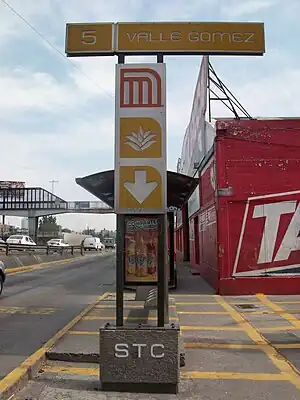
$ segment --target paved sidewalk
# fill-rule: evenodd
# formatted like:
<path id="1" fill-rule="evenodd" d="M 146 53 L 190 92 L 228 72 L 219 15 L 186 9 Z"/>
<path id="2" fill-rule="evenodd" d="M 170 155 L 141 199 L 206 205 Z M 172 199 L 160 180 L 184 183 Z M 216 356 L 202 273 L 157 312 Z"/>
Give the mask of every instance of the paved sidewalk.
<path id="1" fill-rule="evenodd" d="M 105 299 L 80 322 L 52 350 L 54 360 L 48 360 L 33 381 L 13 399 L 18 400 L 88 399 L 93 400 L 115 399 L 164 400 L 178 399 L 225 400 L 283 400 L 300 400 L 300 296 L 267 296 L 261 295 L 237 297 L 224 297 L 214 295 L 212 289 L 198 276 L 192 276 L 187 268 L 180 268 L 179 289 L 170 293 L 170 297 L 175 299 L 177 313 L 179 317 L 186 354 L 186 366 L 180 369 L 181 374 L 180 391 L 177 395 L 116 393 L 104 393 L 99 388 L 99 371 L 97 363 L 98 351 L 98 340 L 97 331 L 102 323 L 115 316 L 112 298 Z M 88 362 L 84 359 L 74 362 L 70 360 L 57 361 L 57 354 L 68 354 L 65 350 L 67 345 L 71 346 L 70 341 L 80 347 L 86 346 L 86 353 L 93 354 L 95 358 Z M 133 294 L 127 294 L 125 304 L 138 312 L 143 305 L 133 301 Z M 197 287 L 201 290 L 203 294 L 196 294 Z M 150 319 L 156 319 L 153 314 Z M 127 313 L 129 318 L 134 316 Z"/>

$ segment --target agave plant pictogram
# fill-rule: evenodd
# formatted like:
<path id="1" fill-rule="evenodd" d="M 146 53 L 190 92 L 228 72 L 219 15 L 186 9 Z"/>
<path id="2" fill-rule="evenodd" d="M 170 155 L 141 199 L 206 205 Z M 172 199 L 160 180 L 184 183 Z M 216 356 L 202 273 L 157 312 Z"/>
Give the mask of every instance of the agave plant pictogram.
<path id="1" fill-rule="evenodd" d="M 157 141 L 153 139 L 156 137 L 156 134 L 151 131 L 152 130 L 145 131 L 141 126 L 138 131 L 139 132 L 132 132 L 128 135 L 126 137 L 127 141 L 125 143 L 132 147 L 134 150 L 138 151 L 142 151 L 148 148 Z"/>

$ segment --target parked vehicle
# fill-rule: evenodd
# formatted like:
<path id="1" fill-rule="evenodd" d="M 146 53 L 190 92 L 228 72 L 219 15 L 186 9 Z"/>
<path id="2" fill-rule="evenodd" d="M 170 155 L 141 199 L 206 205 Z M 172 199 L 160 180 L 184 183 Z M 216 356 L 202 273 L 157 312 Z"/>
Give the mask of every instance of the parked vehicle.
<path id="1" fill-rule="evenodd" d="M 66 243 L 65 243 L 63 239 L 52 239 L 47 242 L 47 246 L 56 247 L 67 247 L 70 246 Z"/>
<path id="2" fill-rule="evenodd" d="M 9 237 L 6 242 L 7 244 L 24 245 L 36 246 L 36 244 L 29 236 L 21 235 L 13 235 Z"/>
<path id="3" fill-rule="evenodd" d="M 63 234 L 63 238 L 64 242 L 69 244 L 69 246 L 80 246 L 84 240 L 86 238 L 90 236 L 88 235 L 79 234 L 72 232 L 74 233 L 65 233 Z"/>
<path id="4" fill-rule="evenodd" d="M 105 248 L 103 244 L 101 242 L 99 238 L 95 237 L 89 237 L 84 239 L 83 244 L 84 250 L 96 250 L 94 251 L 102 250 Z"/>
<path id="5" fill-rule="evenodd" d="M 0 239 L 0 244 L 5 244 L 6 242 L 4 240 Z"/>
<path id="6" fill-rule="evenodd" d="M 0 263 L 0 296 L 1 294 L 2 293 L 5 280 L 6 280 L 5 267 L 4 263 L 1 260 Z"/>
<path id="7" fill-rule="evenodd" d="M 106 237 L 102 240 L 104 241 L 105 248 L 109 248 L 114 249 L 116 246 L 115 242 L 115 238 Z"/>

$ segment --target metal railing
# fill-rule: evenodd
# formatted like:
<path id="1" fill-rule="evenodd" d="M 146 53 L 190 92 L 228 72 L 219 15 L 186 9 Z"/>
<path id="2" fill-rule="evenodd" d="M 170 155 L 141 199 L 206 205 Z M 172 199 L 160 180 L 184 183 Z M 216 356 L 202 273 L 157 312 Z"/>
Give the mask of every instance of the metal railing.
<path id="1" fill-rule="evenodd" d="M 29 255 L 33 253 L 38 254 L 45 254 L 47 255 L 55 253 L 59 253 L 62 255 L 65 253 L 69 253 L 73 256 L 75 251 L 80 251 L 80 254 L 83 255 L 85 254 L 85 250 L 81 245 L 73 246 L 63 246 L 33 245 L 13 244 L 9 244 L 5 243 L 0 245 L 0 251 L 4 252 L 6 256 L 14 254 L 15 256 L 19 252 L 24 252 Z"/>
<path id="2" fill-rule="evenodd" d="M 72 201 L 67 203 L 67 209 L 70 210 L 80 211 L 83 210 L 97 210 L 101 209 L 106 210 L 112 210 L 113 212 L 113 208 L 112 208 L 108 205 L 102 201 L 96 201 L 92 202 L 88 201 Z"/>
<path id="3" fill-rule="evenodd" d="M 72 201 L 68 202 L 40 187 L 28 187 L 30 188 L 10 189 L 0 189 L 0 209 L 3 210 L 60 210 L 64 212 L 72 211 L 77 212 L 86 212 L 94 210 L 113 211 L 113 209 L 103 201 Z"/>
<path id="4" fill-rule="evenodd" d="M 63 232 L 59 231 L 48 232 L 46 231 L 38 231 L 37 233 L 37 237 L 44 238 L 44 237 L 49 238 L 49 237 L 52 238 L 63 239 Z"/>

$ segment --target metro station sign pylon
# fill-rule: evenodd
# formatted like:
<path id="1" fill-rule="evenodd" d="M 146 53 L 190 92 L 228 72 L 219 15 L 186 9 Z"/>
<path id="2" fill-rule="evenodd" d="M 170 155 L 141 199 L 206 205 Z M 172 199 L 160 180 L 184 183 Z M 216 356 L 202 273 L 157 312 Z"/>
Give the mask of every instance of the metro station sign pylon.
<path id="1" fill-rule="evenodd" d="M 168 286 L 166 254 L 167 242 L 166 117 L 166 99 L 164 55 L 263 55 L 265 51 L 264 24 L 260 23 L 234 22 L 139 22 L 135 23 L 98 23 L 66 24 L 66 53 L 68 57 L 118 55 L 118 63 L 116 70 L 115 178 L 115 208 L 117 215 L 116 326 L 109 328 L 105 327 L 100 329 L 100 363 L 104 372 L 100 376 L 103 390 L 115 390 L 132 391 L 134 386 L 146 385 L 153 392 L 155 388 L 160 394 L 163 386 L 165 393 L 177 393 L 179 380 L 179 328 L 174 329 L 174 323 L 169 326 L 168 309 Z M 144 221 L 138 221 L 138 227 L 145 225 L 149 228 L 158 227 L 155 239 L 151 232 L 150 250 L 140 241 L 143 250 L 129 257 L 132 270 L 138 265 L 138 276 L 142 278 L 146 275 L 146 263 L 149 255 L 155 258 L 154 241 L 157 245 L 157 326 L 145 329 L 124 327 L 124 268 L 126 223 L 129 228 L 129 239 L 134 243 L 135 231 L 134 219 L 142 217 Z M 132 346 L 148 346 L 136 343 L 147 343 L 153 347 L 153 339 L 156 346 L 164 350 L 159 356 L 159 368 L 149 356 L 142 358 L 141 353 L 125 358 L 117 358 L 116 347 L 121 343 L 129 342 Z M 125 64 L 125 56 L 138 55 L 156 54 L 158 64 Z M 153 264 L 147 271 L 153 274 Z M 147 213 L 151 218 L 146 221 Z M 143 375 L 139 374 L 143 368 Z"/>
<path id="2" fill-rule="evenodd" d="M 160 213 L 165 214 L 167 210 L 166 187 L 166 137 L 165 64 L 116 64 L 116 121 L 115 150 L 115 210 L 117 214 L 147 214 Z"/>

